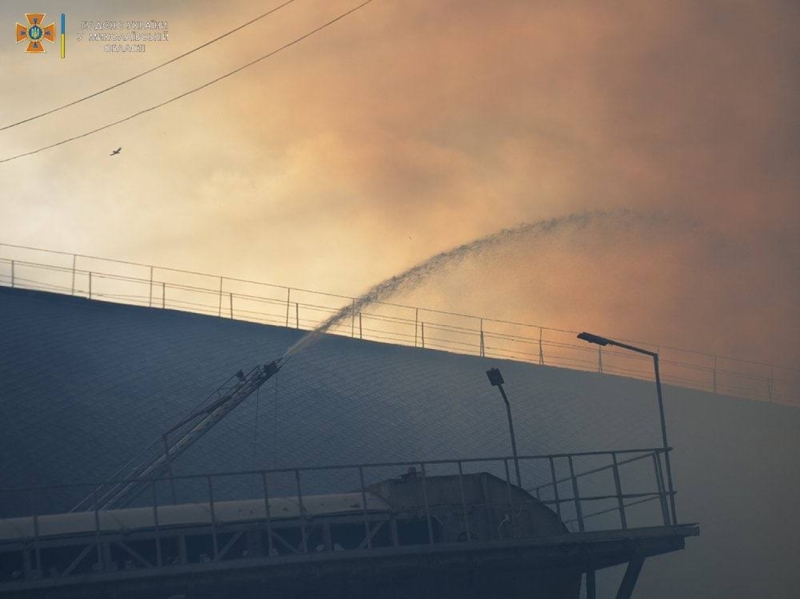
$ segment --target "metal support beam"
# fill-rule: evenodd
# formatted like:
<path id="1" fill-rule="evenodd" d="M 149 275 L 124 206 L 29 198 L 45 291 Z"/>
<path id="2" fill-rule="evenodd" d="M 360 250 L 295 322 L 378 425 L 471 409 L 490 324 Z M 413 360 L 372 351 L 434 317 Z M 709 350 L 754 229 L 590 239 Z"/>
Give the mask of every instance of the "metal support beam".
<path id="1" fill-rule="evenodd" d="M 586 599 L 596 599 L 596 579 L 594 570 L 588 570 L 586 573 Z"/>
<path id="2" fill-rule="evenodd" d="M 65 577 L 70 575 L 74 570 L 83 560 L 95 547 L 93 543 L 85 547 L 73 560 L 69 565 L 60 575 Z"/>
<path id="3" fill-rule="evenodd" d="M 637 555 L 635 555 L 629 563 L 617 594 L 617 599 L 630 599 L 636 584 L 644 562 L 644 557 Z"/>
<path id="4" fill-rule="evenodd" d="M 219 552 L 213 561 L 219 561 L 223 559 L 228 552 L 234 545 L 243 535 L 245 531 L 238 531 L 233 535 Z"/>
<path id="5" fill-rule="evenodd" d="M 140 564 L 146 568 L 154 568 L 153 564 L 151 563 L 137 551 L 125 543 L 121 541 L 116 541 L 116 545 L 119 547 Z"/>
<path id="6" fill-rule="evenodd" d="M 375 536 L 382 528 L 386 524 L 386 520 L 384 520 L 379 522 L 376 526 L 369 529 L 364 539 L 359 545 L 356 549 L 372 548 L 372 540 Z"/>

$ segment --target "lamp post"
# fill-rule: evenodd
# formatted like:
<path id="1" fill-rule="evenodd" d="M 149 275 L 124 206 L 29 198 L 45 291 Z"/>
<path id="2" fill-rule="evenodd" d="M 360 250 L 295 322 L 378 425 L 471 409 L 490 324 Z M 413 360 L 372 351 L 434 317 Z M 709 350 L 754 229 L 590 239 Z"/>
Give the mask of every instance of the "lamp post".
<path id="1" fill-rule="evenodd" d="M 514 461 L 517 484 L 518 487 L 522 487 L 520 471 L 516 443 L 510 404 L 507 396 L 503 388 L 504 380 L 498 368 L 492 368 L 486 372 L 488 378 L 491 385 L 498 387 L 501 395 L 506 407 Z"/>
<path id="2" fill-rule="evenodd" d="M 660 420 L 667 476 L 672 524 L 677 524 L 675 501 L 673 483 L 671 471 L 669 447 L 668 443 L 659 370 L 659 357 L 658 353 L 643 349 L 586 332 L 581 332 L 576 338 L 601 346 L 611 345 L 632 351 L 652 357 L 654 362 L 654 369 L 657 391 Z"/>

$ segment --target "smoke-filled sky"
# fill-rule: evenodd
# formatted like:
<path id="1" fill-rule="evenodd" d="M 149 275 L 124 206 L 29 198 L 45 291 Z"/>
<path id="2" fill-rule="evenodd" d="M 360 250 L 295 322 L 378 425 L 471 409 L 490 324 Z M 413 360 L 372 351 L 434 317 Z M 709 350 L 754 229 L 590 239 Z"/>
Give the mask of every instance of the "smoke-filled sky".
<path id="1" fill-rule="evenodd" d="M 616 225 L 565 233 L 554 240 L 517 240 L 429 280 L 405 300 L 426 305 L 792 365 L 800 359 L 798 307 L 800 303 L 800 62 L 800 4 L 791 0 L 703 1 L 374 0 L 370 5 L 286 51 L 194 95 L 93 136 L 0 166 L 0 242 L 32 245 L 354 295 L 436 253 L 505 227 L 587 211 L 625 208 L 697 223 L 692 227 L 642 231 Z M 96 91 L 193 48 L 281 3 L 249 0 L 115 1 L 11 1 L 0 9 L 0 127 Z M 270 51 L 358 4 L 359 0 L 297 0 L 270 17 L 162 70 L 83 104 L 0 133 L 0 160 L 98 127 L 168 99 Z M 101 43 L 76 40 L 80 20 L 168 20 L 170 41 L 148 44 L 145 54 L 104 54 Z M 34 8 L 56 22 L 63 11 L 68 19 L 67 60 L 59 60 L 57 44 L 44 56 L 29 56 L 13 40 L 14 23 Z"/>

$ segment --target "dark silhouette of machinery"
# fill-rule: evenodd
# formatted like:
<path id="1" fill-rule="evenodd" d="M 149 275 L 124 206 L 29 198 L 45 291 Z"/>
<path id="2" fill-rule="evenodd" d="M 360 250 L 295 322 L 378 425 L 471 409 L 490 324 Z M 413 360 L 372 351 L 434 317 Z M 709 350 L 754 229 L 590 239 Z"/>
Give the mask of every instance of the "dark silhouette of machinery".
<path id="1" fill-rule="evenodd" d="M 677 523 L 671 504 L 674 491 L 663 475 L 669 447 L 529 456 L 517 455 L 510 408 L 499 370 L 489 371 L 491 384 L 499 386 L 507 409 L 514 456 L 427 462 L 304 467 L 198 476 L 174 476 L 173 462 L 281 369 L 285 361 L 277 360 L 244 373 L 238 372 L 114 475 L 94 489 L 67 514 L 37 514 L 0 521 L 0 597 L 105 598 L 111 589 L 115 598 L 181 596 L 196 599 L 224 596 L 251 597 L 300 597 L 401 599 L 411 597 L 520 599 L 531 596 L 558 599 L 579 599 L 584 575 L 588 599 L 595 599 L 595 571 L 627 563 L 617 598 L 629 599 L 646 558 L 684 548 L 685 537 L 698 535 L 697 525 Z M 358 472 L 359 484 L 345 493 L 304 494 L 300 478 Z M 215 500 L 214 480 L 238 476 L 258 481 L 259 491 L 246 493 L 249 499 Z M 622 467 L 642 460 L 652 463 L 653 488 L 624 493 Z M 629 519 L 631 506 L 653 501 L 657 522 L 633 524 Z M 207 488 L 207 501 L 197 501 L 197 492 L 179 502 L 176 484 L 200 483 Z M 579 488 L 581 478 L 606 474 L 605 483 L 589 494 Z M 539 485 L 528 490 L 521 487 L 521 468 L 527 464 Z M 575 461 L 604 459 L 606 465 L 576 472 Z M 366 483 L 365 472 L 394 471 L 375 483 Z M 275 491 L 275 479 L 293 477 L 295 492 L 288 492 L 286 482 Z M 511 483 L 510 464 L 514 468 L 517 484 Z M 406 473 L 392 477 L 402 466 Z"/>

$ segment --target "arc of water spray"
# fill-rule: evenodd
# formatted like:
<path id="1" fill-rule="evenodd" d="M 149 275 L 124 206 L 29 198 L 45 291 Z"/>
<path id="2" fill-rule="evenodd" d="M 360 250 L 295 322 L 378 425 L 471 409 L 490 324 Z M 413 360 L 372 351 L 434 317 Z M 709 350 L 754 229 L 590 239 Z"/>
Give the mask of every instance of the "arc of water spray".
<path id="1" fill-rule="evenodd" d="M 372 304 L 383 300 L 402 291 L 410 291 L 421 283 L 431 275 L 468 257 L 480 254 L 492 248 L 509 243 L 522 237 L 533 235 L 537 237 L 561 232 L 568 228 L 584 228 L 598 221 L 617 221 L 623 219 L 631 219 L 631 224 L 636 226 L 662 224 L 674 219 L 655 213 L 645 213 L 624 209 L 606 211 L 591 211 L 530 223 L 526 223 L 485 236 L 435 255 L 401 273 L 379 283 L 318 326 L 298 341 L 287 350 L 282 359 L 284 363 L 290 358 L 306 348 L 333 327 Z"/>

